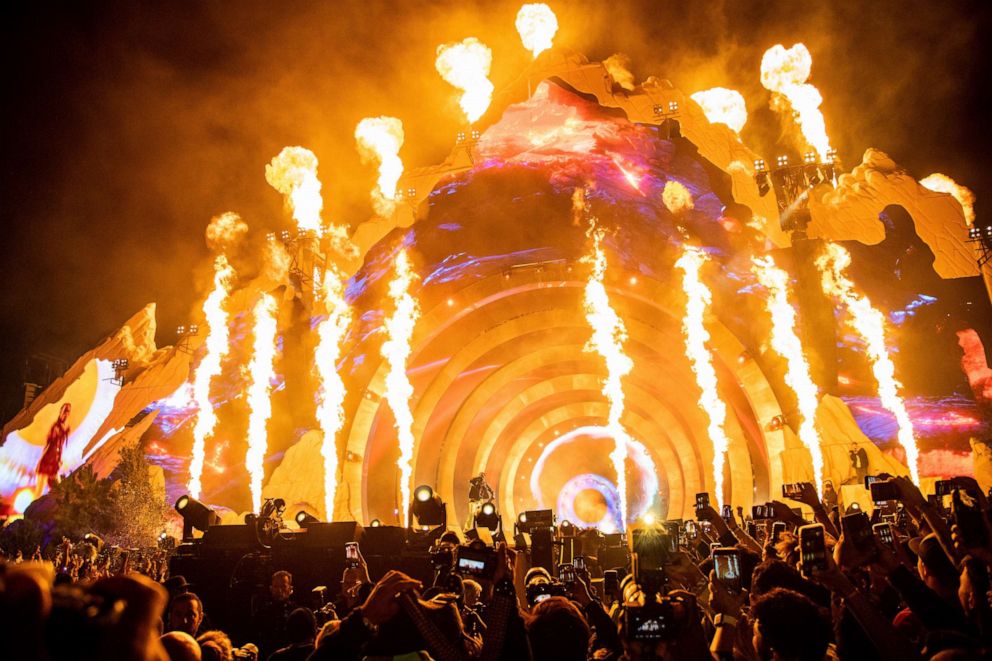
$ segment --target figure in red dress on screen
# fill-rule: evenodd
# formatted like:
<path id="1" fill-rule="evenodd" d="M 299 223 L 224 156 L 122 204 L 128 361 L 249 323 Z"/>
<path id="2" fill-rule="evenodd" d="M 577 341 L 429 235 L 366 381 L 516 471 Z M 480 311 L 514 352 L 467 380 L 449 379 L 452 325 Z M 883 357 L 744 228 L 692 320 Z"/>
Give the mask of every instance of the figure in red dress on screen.
<path id="1" fill-rule="evenodd" d="M 68 420 L 71 410 L 71 403 L 65 403 L 61 408 L 58 418 L 50 428 L 47 439 L 45 448 L 36 471 L 36 492 L 38 497 L 42 496 L 49 483 L 58 483 L 59 473 L 61 467 L 62 453 L 70 434 Z"/>

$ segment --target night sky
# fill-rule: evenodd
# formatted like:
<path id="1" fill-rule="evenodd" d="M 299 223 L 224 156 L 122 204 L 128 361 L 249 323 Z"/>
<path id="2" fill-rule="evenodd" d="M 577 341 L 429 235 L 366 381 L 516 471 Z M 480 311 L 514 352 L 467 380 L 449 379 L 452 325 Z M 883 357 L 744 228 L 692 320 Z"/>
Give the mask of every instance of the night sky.
<path id="1" fill-rule="evenodd" d="M 203 231 L 212 216 L 230 210 L 242 214 L 259 243 L 267 232 L 289 226 L 280 195 L 264 182 L 264 165 L 285 145 L 304 145 L 318 154 L 327 220 L 355 225 L 372 215 L 367 193 L 374 184 L 374 167 L 361 164 L 354 146 L 353 127 L 364 116 L 386 114 L 402 118 L 407 138 L 401 154 L 408 168 L 434 164 L 445 157 L 462 122 L 454 92 L 433 70 L 436 45 L 476 35 L 494 49 L 493 81 L 498 89 L 519 75 L 531 56 L 520 44 L 513 23 L 520 2 L 360 2 L 130 3 L 3 3 L 2 191 L 0 198 L 2 306 L 0 337 L 0 412 L 6 421 L 20 406 L 23 360 L 35 353 L 50 353 L 71 362 L 149 302 L 158 302 L 159 345 L 171 344 L 176 326 L 193 319 L 209 280 L 211 262 Z M 984 210 L 992 190 L 986 162 L 990 149 L 990 72 L 988 3 L 902 1 L 865 3 L 765 2 L 551 2 L 561 26 L 554 43 L 600 60 L 620 50 L 630 56 L 637 80 L 656 74 L 689 93 L 719 85 L 742 91 L 751 114 L 742 139 L 770 160 L 787 144 L 758 79 L 761 55 L 771 44 L 804 42 L 813 54 L 813 80 L 825 98 L 823 107 L 831 139 L 846 167 L 856 165 L 867 147 L 881 148 L 918 178 L 939 170 L 975 190 L 979 225 L 991 220 Z"/>

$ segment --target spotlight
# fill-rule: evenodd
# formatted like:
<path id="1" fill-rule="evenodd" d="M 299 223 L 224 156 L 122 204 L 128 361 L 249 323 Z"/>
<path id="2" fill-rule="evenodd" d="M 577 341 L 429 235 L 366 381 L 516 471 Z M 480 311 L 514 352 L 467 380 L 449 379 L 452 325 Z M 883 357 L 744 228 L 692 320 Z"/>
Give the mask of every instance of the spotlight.
<path id="1" fill-rule="evenodd" d="M 193 529 L 204 532 L 212 526 L 220 523 L 220 516 L 207 506 L 188 495 L 183 495 L 176 502 L 174 507 L 183 519 L 183 540 L 185 541 L 193 538 Z"/>
<path id="2" fill-rule="evenodd" d="M 481 132 L 477 129 L 473 129 L 471 132 L 471 136 L 472 140 L 479 140 L 481 136 Z"/>
<path id="3" fill-rule="evenodd" d="M 188 328 L 188 333 L 191 335 L 197 335 L 199 329 L 197 324 L 191 324 Z"/>
<path id="4" fill-rule="evenodd" d="M 481 506 L 480 513 L 475 516 L 475 527 L 479 527 L 486 528 L 490 530 L 495 530 L 499 528 L 500 518 L 495 503 L 488 501 Z"/>
<path id="5" fill-rule="evenodd" d="M 520 532 L 525 532 L 529 533 L 536 529 L 553 529 L 555 526 L 554 517 L 551 509 L 545 510 L 535 510 L 523 512 L 518 516 L 517 527 Z"/>
<path id="6" fill-rule="evenodd" d="M 382 523 L 378 518 L 374 519 L 370 522 L 370 527 L 375 528 L 377 528 L 382 527 Z"/>
<path id="7" fill-rule="evenodd" d="M 786 155 L 782 155 L 777 157 L 776 161 L 777 163 L 777 167 L 781 168 L 788 167 L 789 163 L 789 157 Z"/>
<path id="8" fill-rule="evenodd" d="M 316 523 L 320 523 L 319 519 L 305 511 L 301 510 L 295 515 L 295 520 L 299 527 L 305 529 L 310 525 Z"/>
<path id="9" fill-rule="evenodd" d="M 410 510 L 410 520 L 411 526 L 415 517 L 420 526 L 446 526 L 446 506 L 430 486 L 420 485 L 414 491 L 414 495 Z"/>
<path id="10" fill-rule="evenodd" d="M 416 197 L 416 188 L 408 188 L 406 193 L 408 198 L 412 198 Z"/>
<path id="11" fill-rule="evenodd" d="M 186 333 L 186 326 L 182 325 L 178 325 L 176 329 L 176 334 L 180 336 L 185 335 Z"/>
<path id="12" fill-rule="evenodd" d="M 811 151 L 804 154 L 804 163 L 808 165 L 817 164 L 817 156 L 816 152 Z"/>
<path id="13" fill-rule="evenodd" d="M 827 162 L 831 164 L 835 164 L 839 163 L 839 159 L 836 149 L 829 149 L 826 154 L 827 158 Z"/>
<path id="14" fill-rule="evenodd" d="M 767 171 L 766 162 L 762 159 L 756 159 L 754 162 L 754 169 L 756 174 Z"/>
<path id="15" fill-rule="evenodd" d="M 175 549 L 177 544 L 176 539 L 164 531 L 158 536 L 157 545 L 160 550 L 171 551 Z"/>
<path id="16" fill-rule="evenodd" d="M 679 111 L 679 105 L 677 101 L 670 101 L 668 104 L 668 110 L 670 113 L 674 113 Z"/>
<path id="17" fill-rule="evenodd" d="M 559 526 L 559 532 L 562 537 L 571 537 L 575 535 L 575 526 L 571 522 L 567 520 L 563 520 Z"/>
<path id="18" fill-rule="evenodd" d="M 459 131 L 456 135 L 456 143 L 459 144 L 465 142 L 466 138 L 466 135 L 464 131 Z"/>

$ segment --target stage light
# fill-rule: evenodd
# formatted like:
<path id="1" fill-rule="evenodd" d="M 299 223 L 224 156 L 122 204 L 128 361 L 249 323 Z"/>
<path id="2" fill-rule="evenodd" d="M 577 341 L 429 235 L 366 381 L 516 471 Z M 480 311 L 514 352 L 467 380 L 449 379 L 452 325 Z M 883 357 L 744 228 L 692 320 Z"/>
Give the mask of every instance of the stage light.
<path id="1" fill-rule="evenodd" d="M 670 101 L 668 104 L 668 110 L 670 113 L 674 113 L 679 111 L 679 105 L 677 101 Z"/>
<path id="2" fill-rule="evenodd" d="M 420 485 L 414 491 L 414 496 L 411 508 L 410 522 L 412 526 L 415 517 L 420 526 L 446 526 L 446 506 L 430 486 Z"/>
<path id="3" fill-rule="evenodd" d="M 739 354 L 737 359 L 738 365 L 743 365 L 747 363 L 752 357 L 750 353 L 746 349 Z"/>
<path id="4" fill-rule="evenodd" d="M 789 163 L 789 157 L 786 155 L 782 155 L 777 157 L 776 161 L 779 168 L 788 167 Z"/>
<path id="5" fill-rule="evenodd" d="M 497 512 L 497 508 L 493 502 L 489 501 L 481 505 L 480 513 L 475 516 L 475 527 L 479 527 L 486 528 L 490 530 L 495 530 L 499 528 L 499 522 L 500 518 Z"/>
<path id="6" fill-rule="evenodd" d="M 220 516 L 207 506 L 188 495 L 182 495 L 176 502 L 174 507 L 183 519 L 183 540 L 192 539 L 194 529 L 204 532 L 212 526 L 220 523 Z"/>
<path id="7" fill-rule="evenodd" d="M 767 171 L 766 164 L 763 159 L 756 159 L 754 162 L 754 167 L 755 173 L 759 173 Z"/>
<path id="8" fill-rule="evenodd" d="M 456 135 L 456 143 L 460 144 L 461 143 L 465 142 L 466 138 L 466 135 L 464 131 L 459 131 Z"/>
<path id="9" fill-rule="evenodd" d="M 197 324 L 191 324 L 188 328 L 188 333 L 191 335 L 197 335 L 199 329 Z"/>
<path id="10" fill-rule="evenodd" d="M 653 105 L 653 111 L 655 115 L 659 115 L 663 114 L 664 110 L 662 105 L 658 104 L 654 104 L 656 105 Z"/>
<path id="11" fill-rule="evenodd" d="M 808 165 L 817 163 L 817 156 L 816 152 L 811 151 L 804 154 L 804 162 Z"/>
<path id="12" fill-rule="evenodd" d="M 370 522 L 370 527 L 373 528 L 377 528 L 382 527 L 382 523 L 378 518 L 374 519 Z"/>
<path id="13" fill-rule="evenodd" d="M 828 163 L 833 164 L 838 164 L 839 160 L 837 152 L 835 149 L 829 149 L 826 155 Z"/>
<path id="14" fill-rule="evenodd" d="M 472 140 L 479 140 L 481 136 L 481 132 L 478 130 L 473 129 L 471 132 L 471 136 Z"/>
<path id="15" fill-rule="evenodd" d="M 412 198 L 416 197 L 416 189 L 411 187 L 412 188 L 408 188 L 406 193 L 408 198 Z"/>
<path id="16" fill-rule="evenodd" d="M 655 516 L 651 513 L 646 513 L 642 518 L 644 524 L 648 526 L 653 526 L 655 522 Z"/>
<path id="17" fill-rule="evenodd" d="M 537 510 L 525 511 L 518 516 L 517 527 L 520 532 L 531 532 L 536 529 L 553 529 L 555 526 L 554 517 L 551 509 Z"/>
<path id="18" fill-rule="evenodd" d="M 522 512 L 518 517 L 518 524 L 525 525 L 527 522 L 527 516 L 526 512 Z"/>
<path id="19" fill-rule="evenodd" d="M 176 334 L 181 336 L 185 334 L 186 332 L 186 327 L 183 325 L 178 325 L 176 329 Z"/>
<path id="20" fill-rule="evenodd" d="M 638 284 L 638 278 L 635 276 L 631 276 L 629 279 L 629 285 L 634 286 Z"/>
<path id="21" fill-rule="evenodd" d="M 319 519 L 305 511 L 301 510 L 296 514 L 295 519 L 300 528 L 306 528 L 310 525 L 316 523 L 320 523 Z"/>
<path id="22" fill-rule="evenodd" d="M 562 537 L 571 537 L 575 535 L 575 526 L 571 522 L 567 520 L 563 520 L 559 526 L 559 531 Z"/>
<path id="23" fill-rule="evenodd" d="M 450 298 L 448 298 L 446 302 L 447 302 L 448 307 L 452 307 L 456 304 L 455 303 L 454 299 Z"/>

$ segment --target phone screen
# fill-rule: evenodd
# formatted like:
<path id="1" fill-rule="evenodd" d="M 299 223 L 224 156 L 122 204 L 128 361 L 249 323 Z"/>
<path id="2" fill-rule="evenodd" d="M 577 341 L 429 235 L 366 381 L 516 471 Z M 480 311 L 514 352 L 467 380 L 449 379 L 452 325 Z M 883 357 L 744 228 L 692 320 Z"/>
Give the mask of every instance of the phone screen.
<path id="1" fill-rule="evenodd" d="M 567 586 L 575 583 L 575 574 L 573 565 L 568 564 L 564 564 L 559 567 L 559 576 L 562 583 Z"/>
<path id="2" fill-rule="evenodd" d="M 801 495 L 802 491 L 801 483 L 791 483 L 782 485 L 782 493 L 783 497 L 794 500 L 796 499 Z"/>
<path id="3" fill-rule="evenodd" d="M 573 560 L 573 565 L 576 571 L 582 571 L 586 570 L 586 565 L 584 556 L 575 556 Z"/>
<path id="4" fill-rule="evenodd" d="M 349 567 L 356 567 L 359 563 L 359 550 L 357 542 L 348 542 L 345 546 L 345 556 L 346 562 Z"/>
<path id="5" fill-rule="evenodd" d="M 696 493 L 696 509 L 698 510 L 706 508 L 710 505 L 709 494 L 707 493 Z"/>
<path id="6" fill-rule="evenodd" d="M 802 574 L 809 576 L 816 572 L 825 570 L 827 566 L 826 561 L 826 551 L 823 526 L 819 524 L 810 524 L 800 528 L 799 534 Z"/>
<path id="7" fill-rule="evenodd" d="M 873 526 L 873 530 L 877 535 L 882 543 L 888 547 L 894 547 L 894 537 L 891 524 L 886 522 L 887 523 L 878 523 Z"/>
<path id="8" fill-rule="evenodd" d="M 742 589 L 740 565 L 740 555 L 736 548 L 718 548 L 713 550 L 713 564 L 716 577 L 727 589 L 733 593 L 739 593 Z"/>

